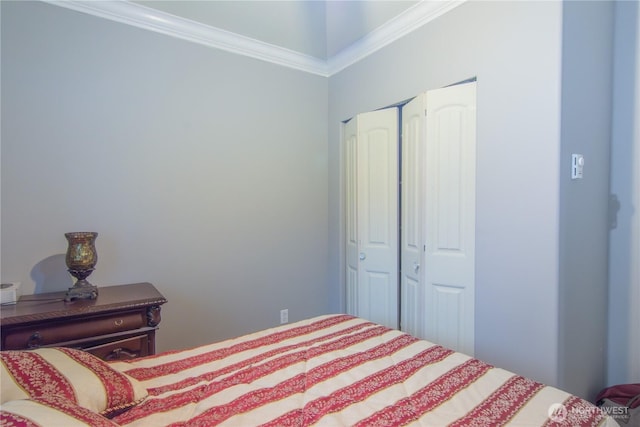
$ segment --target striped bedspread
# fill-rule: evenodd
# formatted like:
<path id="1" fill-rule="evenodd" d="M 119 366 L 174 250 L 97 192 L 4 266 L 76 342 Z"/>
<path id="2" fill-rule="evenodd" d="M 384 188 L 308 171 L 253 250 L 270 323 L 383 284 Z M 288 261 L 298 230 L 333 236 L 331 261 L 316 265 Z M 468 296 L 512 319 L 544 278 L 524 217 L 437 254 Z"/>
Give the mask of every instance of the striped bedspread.
<path id="1" fill-rule="evenodd" d="M 505 425 L 528 426 L 611 426 L 618 425 L 587 402 L 564 392 L 492 366 L 468 356 L 361 319 L 345 315 L 327 315 L 192 349 L 164 353 L 128 362 L 114 362 L 114 366 L 141 381 L 151 394 L 143 403 L 116 417 L 114 421 L 124 426 L 305 426 L 312 425 L 335 426 L 492 426 Z"/>

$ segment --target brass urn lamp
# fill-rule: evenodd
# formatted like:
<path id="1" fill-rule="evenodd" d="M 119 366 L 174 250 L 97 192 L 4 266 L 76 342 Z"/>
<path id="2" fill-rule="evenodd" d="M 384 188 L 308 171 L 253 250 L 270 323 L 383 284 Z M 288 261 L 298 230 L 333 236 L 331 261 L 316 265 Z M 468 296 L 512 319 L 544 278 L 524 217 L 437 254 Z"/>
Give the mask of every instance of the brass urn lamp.
<path id="1" fill-rule="evenodd" d="M 71 301 L 75 299 L 96 299 L 98 295 L 98 290 L 96 286 L 89 283 L 86 279 L 94 270 L 98 258 L 95 246 L 95 240 L 99 234 L 95 232 L 71 232 L 64 234 L 68 242 L 68 247 L 65 260 L 70 274 L 77 279 L 76 283 L 66 292 L 65 301 Z"/>

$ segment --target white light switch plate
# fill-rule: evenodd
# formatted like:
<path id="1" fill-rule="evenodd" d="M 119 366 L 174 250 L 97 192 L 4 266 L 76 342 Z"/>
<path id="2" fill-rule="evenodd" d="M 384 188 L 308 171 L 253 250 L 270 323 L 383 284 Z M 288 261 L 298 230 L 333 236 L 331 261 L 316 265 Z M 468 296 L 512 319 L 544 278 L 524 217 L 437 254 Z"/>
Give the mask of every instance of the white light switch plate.
<path id="1" fill-rule="evenodd" d="M 580 154 L 572 154 L 571 173 L 571 179 L 582 179 L 583 177 L 584 157 Z"/>

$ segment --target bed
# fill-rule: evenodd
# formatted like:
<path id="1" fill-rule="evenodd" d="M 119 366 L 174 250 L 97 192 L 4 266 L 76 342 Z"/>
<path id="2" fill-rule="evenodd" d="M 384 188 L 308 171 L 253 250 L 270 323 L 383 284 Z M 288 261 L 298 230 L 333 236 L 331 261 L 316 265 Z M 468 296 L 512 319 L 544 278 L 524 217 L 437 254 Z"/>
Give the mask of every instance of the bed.
<path id="1" fill-rule="evenodd" d="M 577 397 L 424 340 L 348 315 L 326 315 L 195 348 L 168 352 L 129 361 L 106 363 L 69 349 L 46 349 L 63 352 L 54 356 L 43 353 L 27 364 L 23 362 L 24 352 L 3 352 L 3 376 L 13 376 L 13 382 L 19 382 L 19 372 L 29 371 L 29 385 L 22 384 L 17 391 L 5 390 L 6 378 L 2 378 L 3 399 L 1 425 L 53 425 L 53 416 L 37 417 L 38 410 L 53 408 L 56 412 L 69 412 L 80 424 L 135 427 L 148 426 L 394 426 L 405 425 L 428 426 L 614 426 L 619 425 L 591 404 Z M 66 385 L 52 387 L 41 377 L 52 370 L 71 370 L 79 376 L 67 382 L 86 381 L 79 373 L 83 368 L 69 368 L 67 358 L 82 364 L 103 383 L 107 398 L 96 404 L 88 391 L 101 388 L 78 383 L 62 398 Z M 71 419 L 63 425 L 72 426 Z M 28 405 L 38 405 L 36 411 Z"/>

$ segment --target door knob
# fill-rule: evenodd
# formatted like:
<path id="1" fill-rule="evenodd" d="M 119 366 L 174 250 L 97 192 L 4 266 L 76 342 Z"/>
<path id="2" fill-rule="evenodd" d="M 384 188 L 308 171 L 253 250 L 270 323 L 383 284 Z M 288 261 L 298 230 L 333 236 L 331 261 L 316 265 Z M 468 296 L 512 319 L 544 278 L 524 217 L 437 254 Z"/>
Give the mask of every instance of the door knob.
<path id="1" fill-rule="evenodd" d="M 359 255 L 359 259 L 361 260 L 365 260 L 366 258 L 366 254 L 363 252 L 362 251 Z"/>
<path id="2" fill-rule="evenodd" d="M 413 266 L 414 272 L 416 272 L 417 273 L 420 267 L 420 265 L 418 263 L 414 261 Z"/>

